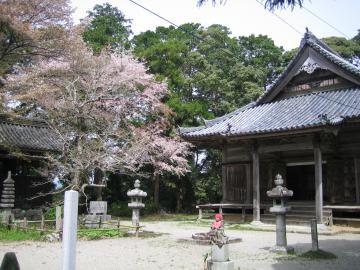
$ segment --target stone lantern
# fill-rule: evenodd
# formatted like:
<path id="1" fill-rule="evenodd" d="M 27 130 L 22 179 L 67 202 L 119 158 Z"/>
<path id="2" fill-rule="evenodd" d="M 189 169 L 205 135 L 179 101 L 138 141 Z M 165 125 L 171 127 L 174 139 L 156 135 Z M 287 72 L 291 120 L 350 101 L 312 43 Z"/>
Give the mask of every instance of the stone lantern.
<path id="1" fill-rule="evenodd" d="M 277 173 L 275 181 L 274 179 L 276 187 L 271 190 L 267 191 L 267 196 L 273 199 L 273 207 L 270 208 L 270 212 L 276 214 L 276 246 L 270 249 L 274 252 L 284 253 L 293 252 L 293 247 L 287 247 L 286 230 L 286 213 L 290 211 L 291 207 L 286 205 L 288 198 L 293 197 L 293 191 L 289 190 L 285 187 L 282 186 L 284 181 L 281 175 Z"/>
<path id="2" fill-rule="evenodd" d="M 139 225 L 140 213 L 140 209 L 144 208 L 145 204 L 142 202 L 142 198 L 145 198 L 147 195 L 147 193 L 139 189 L 140 187 L 140 182 L 139 180 L 135 180 L 134 187 L 136 188 L 127 192 L 127 196 L 130 197 L 131 201 L 132 202 L 128 203 L 128 207 L 132 209 L 132 224 L 133 226 L 137 226 Z"/>
<path id="3" fill-rule="evenodd" d="M 11 211 L 12 208 L 14 208 L 15 202 L 15 182 L 11 177 L 11 171 L 9 171 L 8 174 L 7 178 L 3 181 L 3 187 L 0 204 L 1 212 L 1 214 L 3 222 L 9 222 L 9 219 L 13 219 L 13 215 Z"/>

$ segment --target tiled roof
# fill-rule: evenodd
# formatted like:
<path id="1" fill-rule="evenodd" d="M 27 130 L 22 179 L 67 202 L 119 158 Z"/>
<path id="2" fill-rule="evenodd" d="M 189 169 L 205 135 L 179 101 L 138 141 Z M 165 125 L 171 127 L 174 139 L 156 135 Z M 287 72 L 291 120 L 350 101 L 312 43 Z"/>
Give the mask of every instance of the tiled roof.
<path id="1" fill-rule="evenodd" d="M 268 86 L 265 92 L 258 98 L 257 103 L 258 104 L 262 103 L 265 98 L 270 94 L 283 79 L 288 76 L 288 72 L 294 65 L 297 61 L 305 47 L 308 46 L 315 50 L 317 52 L 328 60 L 354 76 L 360 78 L 360 68 L 354 65 L 348 61 L 342 58 L 338 53 L 333 50 L 309 31 L 307 31 L 304 36 L 302 40 L 300 45 L 298 54 L 294 58 L 288 65 L 285 70 L 272 84 Z"/>
<path id="2" fill-rule="evenodd" d="M 183 137 L 188 138 L 215 136 L 236 136 L 277 132 L 301 129 L 331 125 L 338 125 L 347 120 L 356 118 L 360 120 L 360 87 L 355 88 L 319 92 L 315 92 L 308 94 L 292 97 L 269 103 L 266 103 L 241 110 L 225 115 L 211 125 L 195 128 L 183 128 L 179 131 Z"/>
<path id="3" fill-rule="evenodd" d="M 58 151 L 62 148 L 58 136 L 48 127 L 43 122 L 34 120 L 20 119 L 16 119 L 2 116 L 1 114 L 0 119 L 0 146 L 5 149 L 14 148 L 18 148 L 22 150 L 37 151 Z"/>

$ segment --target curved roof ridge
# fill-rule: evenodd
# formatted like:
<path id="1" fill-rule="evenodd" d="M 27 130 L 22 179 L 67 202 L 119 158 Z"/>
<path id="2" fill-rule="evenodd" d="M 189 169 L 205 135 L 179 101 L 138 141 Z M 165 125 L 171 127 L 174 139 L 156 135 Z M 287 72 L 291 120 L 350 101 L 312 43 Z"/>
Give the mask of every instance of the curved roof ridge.
<path id="1" fill-rule="evenodd" d="M 256 100 L 256 104 L 258 104 L 264 100 L 287 75 L 289 69 L 294 65 L 301 55 L 304 49 L 307 45 L 313 49 L 324 57 L 329 61 L 339 66 L 354 75 L 360 78 L 360 67 L 358 67 L 353 64 L 340 56 L 336 51 L 331 48 L 324 42 L 319 39 L 311 32 L 307 29 L 301 41 L 298 52 L 294 58 L 290 62 L 286 67 L 282 73 L 269 85 L 261 96 Z"/>

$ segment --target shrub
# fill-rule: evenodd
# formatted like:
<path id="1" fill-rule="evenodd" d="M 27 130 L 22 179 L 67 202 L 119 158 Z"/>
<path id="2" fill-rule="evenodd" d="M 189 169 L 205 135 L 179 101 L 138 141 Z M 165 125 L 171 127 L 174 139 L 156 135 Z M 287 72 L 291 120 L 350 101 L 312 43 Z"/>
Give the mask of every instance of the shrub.
<path id="1" fill-rule="evenodd" d="M 115 202 L 111 203 L 109 209 L 108 208 L 108 213 L 113 216 L 123 216 L 130 217 L 132 213 L 131 209 L 128 207 L 128 203 L 127 202 L 123 202 L 117 201 L 119 202 Z"/>

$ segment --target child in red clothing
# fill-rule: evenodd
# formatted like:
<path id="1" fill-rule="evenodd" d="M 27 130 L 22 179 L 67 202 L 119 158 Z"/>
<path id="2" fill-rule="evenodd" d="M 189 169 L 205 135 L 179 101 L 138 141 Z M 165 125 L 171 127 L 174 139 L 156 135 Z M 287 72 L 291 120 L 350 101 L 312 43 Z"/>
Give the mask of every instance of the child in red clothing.
<path id="1" fill-rule="evenodd" d="M 219 229 L 223 227 L 223 221 L 222 214 L 216 214 L 215 217 L 215 222 L 212 223 L 211 228 L 212 229 Z"/>

